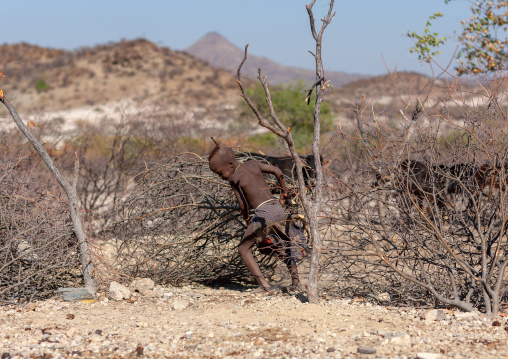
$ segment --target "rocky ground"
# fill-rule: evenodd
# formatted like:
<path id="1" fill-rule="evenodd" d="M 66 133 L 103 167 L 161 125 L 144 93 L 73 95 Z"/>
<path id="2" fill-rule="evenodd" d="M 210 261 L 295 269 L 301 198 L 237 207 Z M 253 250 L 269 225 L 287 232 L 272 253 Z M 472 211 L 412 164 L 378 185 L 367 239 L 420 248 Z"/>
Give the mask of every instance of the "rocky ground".
<path id="1" fill-rule="evenodd" d="M 183 287 L 157 287 L 142 294 L 138 292 L 128 300 L 113 300 L 101 295 L 97 301 L 79 302 L 66 302 L 55 299 L 23 305 L 0 306 L 0 352 L 3 358 L 115 357 L 230 358 L 474 358 L 508 358 L 508 324 L 505 318 L 493 320 L 474 314 L 445 309 L 418 309 L 403 307 L 386 307 L 359 300 L 341 299 L 323 299 L 319 305 L 309 304 L 303 295 L 289 295 L 279 291 L 270 296 L 257 297 L 242 289 L 212 288 L 195 285 Z"/>

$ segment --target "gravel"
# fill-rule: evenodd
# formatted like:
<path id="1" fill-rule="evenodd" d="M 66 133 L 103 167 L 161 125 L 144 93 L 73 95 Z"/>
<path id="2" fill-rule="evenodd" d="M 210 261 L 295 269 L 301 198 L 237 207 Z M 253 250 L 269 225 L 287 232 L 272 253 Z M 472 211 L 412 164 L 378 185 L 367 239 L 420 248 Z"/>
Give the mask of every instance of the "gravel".
<path id="1" fill-rule="evenodd" d="M 27 304 L 0 306 L 0 353 L 3 358 L 53 357 L 112 358 L 144 357 L 215 358 L 358 358 L 365 356 L 376 358 L 493 358 L 508 357 L 507 324 L 505 317 L 495 318 L 500 324 L 492 325 L 494 321 L 477 314 L 465 316 L 458 311 L 443 309 L 437 313 L 424 309 L 381 306 L 360 300 L 340 299 L 323 300 L 319 305 L 306 303 L 295 297 L 279 293 L 266 297 L 257 297 L 240 291 L 194 286 L 164 288 L 157 286 L 146 295 L 134 292 L 129 300 L 110 300 L 103 294 L 96 302 L 68 302 L 50 300 Z"/>

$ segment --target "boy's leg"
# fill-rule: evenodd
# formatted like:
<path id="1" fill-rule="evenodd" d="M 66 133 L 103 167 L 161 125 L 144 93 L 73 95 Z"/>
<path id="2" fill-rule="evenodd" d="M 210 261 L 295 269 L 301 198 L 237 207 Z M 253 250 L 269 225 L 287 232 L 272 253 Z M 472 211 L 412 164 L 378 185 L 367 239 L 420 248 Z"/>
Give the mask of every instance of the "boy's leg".
<path id="1" fill-rule="evenodd" d="M 285 261 L 292 280 L 291 290 L 299 291 L 302 290 L 301 283 L 299 277 L 299 275 L 296 263 L 295 264 L 293 260 L 290 259 Z"/>
<path id="2" fill-rule="evenodd" d="M 260 291 L 270 291 L 270 286 L 262 274 L 259 267 L 252 254 L 251 251 L 252 246 L 256 243 L 257 233 L 253 229 L 252 223 L 250 224 L 247 229 L 238 247 L 238 250 L 242 260 L 259 285 Z"/>

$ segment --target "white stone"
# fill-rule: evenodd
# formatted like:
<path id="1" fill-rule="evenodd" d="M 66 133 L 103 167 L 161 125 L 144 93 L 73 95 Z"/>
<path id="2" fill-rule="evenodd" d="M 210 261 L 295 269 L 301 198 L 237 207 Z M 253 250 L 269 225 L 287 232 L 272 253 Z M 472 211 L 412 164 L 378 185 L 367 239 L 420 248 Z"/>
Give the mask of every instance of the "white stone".
<path id="1" fill-rule="evenodd" d="M 265 349 L 261 348 L 259 349 L 254 353 L 253 354 L 253 358 L 259 358 L 263 357 L 264 353 L 264 350 Z"/>
<path id="2" fill-rule="evenodd" d="M 424 318 L 426 324 L 432 323 L 433 321 L 437 321 L 446 319 L 446 314 L 440 309 L 433 309 L 426 311 L 423 315 L 423 320 Z"/>
<path id="3" fill-rule="evenodd" d="M 380 301 L 387 302 L 391 300 L 391 297 L 389 293 L 385 292 L 386 293 L 381 293 L 377 295 L 377 299 Z"/>
<path id="4" fill-rule="evenodd" d="M 131 298 L 132 294 L 130 290 L 128 288 L 121 284 L 114 281 L 110 283 L 109 294 L 109 296 L 111 299 L 119 301 L 120 300 L 127 299 L 127 300 Z"/>
<path id="5" fill-rule="evenodd" d="M 417 353 L 416 357 L 418 358 L 416 359 L 439 359 L 441 358 L 441 354 L 437 353 L 432 353 L 420 352 L 422 353 Z"/>
<path id="6" fill-rule="evenodd" d="M 103 337 L 97 334 L 92 334 L 90 337 L 91 342 L 101 342 L 105 339 Z"/>
<path id="7" fill-rule="evenodd" d="M 181 310 L 185 309 L 189 306 L 189 302 L 185 300 L 181 299 L 178 299 L 174 300 L 171 307 L 175 310 Z"/>
<path id="8" fill-rule="evenodd" d="M 16 256 L 21 257 L 22 262 L 23 261 L 30 262 L 36 261 L 40 258 L 39 257 L 36 253 L 33 253 L 31 244 L 27 241 L 22 239 L 18 240 L 13 242 L 13 248 Z"/>
<path id="9" fill-rule="evenodd" d="M 395 334 L 391 334 L 386 336 L 381 343 L 381 345 L 389 344 L 402 345 L 407 345 L 411 343 L 411 337 L 406 333 L 397 333 Z"/>
<path id="10" fill-rule="evenodd" d="M 479 316 L 479 313 L 477 312 L 457 312 L 459 313 L 455 313 L 455 318 L 458 319 L 465 319 L 474 318 Z"/>
<path id="11" fill-rule="evenodd" d="M 130 287 L 132 290 L 141 293 L 141 294 L 146 295 L 150 294 L 153 290 L 155 286 L 154 282 L 149 278 L 136 278 L 131 282 Z"/>
<path id="12" fill-rule="evenodd" d="M 76 328 L 75 327 L 71 327 L 66 333 L 67 337 L 72 338 L 73 338 L 76 332 Z"/>

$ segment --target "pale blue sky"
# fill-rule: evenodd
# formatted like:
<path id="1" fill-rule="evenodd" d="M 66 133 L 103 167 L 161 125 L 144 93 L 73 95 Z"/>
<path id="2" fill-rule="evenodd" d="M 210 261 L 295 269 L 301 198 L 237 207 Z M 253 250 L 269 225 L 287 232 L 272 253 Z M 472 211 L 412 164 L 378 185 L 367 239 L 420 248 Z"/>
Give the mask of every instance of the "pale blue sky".
<path id="1" fill-rule="evenodd" d="M 0 43 L 14 43 L 23 41 L 45 47 L 72 49 L 126 39 L 142 37 L 173 49 L 182 50 L 210 31 L 217 31 L 241 48 L 248 42 L 250 54 L 267 57 L 282 64 L 313 69 L 313 60 L 308 51 L 314 49 L 309 27 L 309 22 L 305 6 L 310 1 L 300 0 L 130 0 L 9 0 L 3 0 L 1 6 L 1 30 Z M 469 1 L 459 0 L 447 5 L 441 0 L 335 0 L 336 17 L 325 33 L 323 54 L 325 69 L 374 75 L 386 73 L 385 64 L 391 70 L 407 70 L 429 73 L 428 65 L 420 64 L 415 55 L 408 53 L 413 42 L 405 36 L 408 30 L 421 32 L 429 16 L 436 11 L 444 11 L 445 17 L 436 23 L 435 29 L 452 36 L 455 31 L 460 31 L 460 20 L 469 17 Z M 436 61 L 446 65 L 456 47 L 451 42 Z M 327 9 L 327 1 L 318 0 L 314 9 L 317 18 L 321 18 Z"/>

